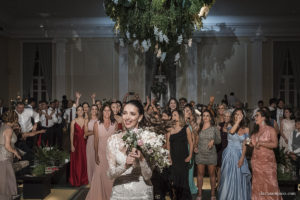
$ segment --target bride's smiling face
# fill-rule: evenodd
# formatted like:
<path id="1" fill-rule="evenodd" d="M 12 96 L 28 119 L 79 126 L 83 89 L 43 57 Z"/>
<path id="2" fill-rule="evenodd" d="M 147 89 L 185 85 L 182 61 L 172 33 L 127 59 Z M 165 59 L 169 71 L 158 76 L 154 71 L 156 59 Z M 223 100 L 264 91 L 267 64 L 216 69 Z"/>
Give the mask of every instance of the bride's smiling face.
<path id="1" fill-rule="evenodd" d="M 124 123 L 126 129 L 138 128 L 139 122 L 140 121 L 141 121 L 143 117 L 144 116 L 139 114 L 138 109 L 137 107 L 131 104 L 127 104 L 124 108 L 122 116 Z"/>

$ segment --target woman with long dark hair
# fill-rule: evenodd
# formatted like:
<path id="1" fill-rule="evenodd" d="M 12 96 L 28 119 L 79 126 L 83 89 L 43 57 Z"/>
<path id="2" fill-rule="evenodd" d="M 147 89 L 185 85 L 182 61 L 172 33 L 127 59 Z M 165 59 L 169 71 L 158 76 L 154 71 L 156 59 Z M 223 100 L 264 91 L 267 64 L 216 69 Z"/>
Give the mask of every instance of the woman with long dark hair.
<path id="1" fill-rule="evenodd" d="M 202 120 L 200 124 L 200 131 L 196 139 L 196 143 L 194 151 L 195 151 L 196 155 L 195 159 L 197 166 L 198 171 L 197 178 L 198 193 L 197 200 L 202 200 L 202 193 L 203 179 L 205 171 L 205 167 L 207 165 L 210 178 L 211 192 L 211 199 L 214 200 L 216 199 L 215 193 L 216 181 L 215 173 L 217 162 L 217 154 L 215 144 L 219 144 L 221 142 L 221 138 L 220 133 L 218 129 L 215 125 L 213 114 L 208 110 L 204 110 L 202 114 Z"/>
<path id="2" fill-rule="evenodd" d="M 222 157 L 221 176 L 218 190 L 219 200 L 242 200 L 251 200 L 251 175 L 246 158 L 245 157 L 246 151 L 246 147 L 244 142 L 249 136 L 249 129 L 247 126 L 247 120 L 244 113 L 242 109 L 236 109 L 232 114 L 231 119 L 231 123 L 233 126 L 228 128 L 228 144 L 223 152 Z"/>
<path id="3" fill-rule="evenodd" d="M 186 104 L 183 110 L 186 123 L 191 132 L 192 140 L 193 145 L 195 145 L 195 136 L 198 132 L 199 128 L 199 126 L 196 122 L 196 117 L 194 109 L 191 104 Z M 198 193 L 198 189 L 194 181 L 194 154 L 189 164 L 189 187 L 192 195 L 193 195 Z"/>
<path id="4" fill-rule="evenodd" d="M 186 126 L 184 115 L 181 111 L 175 110 L 172 113 L 172 119 L 175 124 L 169 130 L 167 134 L 167 148 L 170 152 L 170 157 L 172 165 L 170 169 L 171 175 L 170 175 L 174 190 L 175 190 L 175 195 L 177 200 L 187 200 L 192 199 L 191 193 L 190 191 L 188 179 L 189 163 L 192 158 L 193 149 L 192 134 L 188 126 Z"/>
<path id="5" fill-rule="evenodd" d="M 142 200 L 153 200 L 153 188 L 150 179 L 152 175 L 152 171 L 148 163 L 141 152 L 133 148 L 131 152 L 127 152 L 127 148 L 122 138 L 125 134 L 127 130 L 128 131 L 139 128 L 143 128 L 144 109 L 141 103 L 137 100 L 131 100 L 124 105 L 122 117 L 126 131 L 121 132 L 122 133 L 112 135 L 108 140 L 107 145 L 106 154 L 108 161 L 108 176 L 114 180 L 111 197 L 110 200 L 117 200 L 122 199 L 133 200 L 137 199 Z"/>
<path id="6" fill-rule="evenodd" d="M 99 119 L 99 121 L 95 123 L 93 128 L 94 136 L 95 160 L 96 164 L 92 179 L 91 184 L 90 190 L 86 198 L 88 200 L 100 199 L 103 200 L 109 200 L 111 195 L 112 190 L 113 182 L 107 175 L 108 166 L 108 162 L 106 156 L 107 141 L 110 136 L 114 134 L 117 129 L 117 124 L 115 120 L 113 112 L 109 104 L 104 104 L 101 108 Z"/>
<path id="7" fill-rule="evenodd" d="M 84 137 L 85 132 L 84 129 L 85 123 L 83 107 L 80 104 L 76 109 L 76 117 L 71 123 L 70 139 L 71 143 L 70 165 L 70 176 L 69 180 L 72 186 L 79 186 L 88 184 L 87 166 L 86 151 L 86 141 Z"/>
<path id="8" fill-rule="evenodd" d="M 167 108 L 165 108 L 171 112 L 175 111 L 173 110 L 178 110 L 179 108 L 179 103 L 176 98 L 171 97 L 168 102 L 167 104 Z"/>
<path id="9" fill-rule="evenodd" d="M 251 160 L 252 172 L 252 200 L 269 199 L 279 200 L 282 199 L 279 189 L 278 185 L 277 176 L 277 165 L 275 156 L 273 150 L 275 148 L 277 148 L 278 144 L 277 134 L 274 128 L 269 125 L 271 125 L 269 121 L 265 111 L 261 110 L 258 110 L 255 115 L 255 122 L 254 129 L 251 136 L 251 141 L 249 145 L 254 148 Z"/>

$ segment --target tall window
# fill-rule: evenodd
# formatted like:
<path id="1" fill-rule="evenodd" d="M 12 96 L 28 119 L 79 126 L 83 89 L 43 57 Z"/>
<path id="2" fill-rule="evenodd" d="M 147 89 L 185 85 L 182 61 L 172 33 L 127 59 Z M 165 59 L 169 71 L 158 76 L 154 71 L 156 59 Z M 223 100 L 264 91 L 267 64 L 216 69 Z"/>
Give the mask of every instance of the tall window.
<path id="1" fill-rule="evenodd" d="M 279 97 L 284 100 L 285 100 L 286 104 L 288 104 L 292 106 L 297 106 L 297 94 L 295 78 L 293 71 L 290 55 L 289 51 L 287 51 L 285 58 L 285 62 L 282 74 L 280 80 Z"/>
<path id="2" fill-rule="evenodd" d="M 33 79 L 31 88 L 30 92 L 30 96 L 34 98 L 38 101 L 43 100 L 47 100 L 48 98 L 46 83 L 44 77 L 42 70 L 39 64 L 39 55 L 38 50 L 36 53 L 34 66 L 33 75 Z"/>

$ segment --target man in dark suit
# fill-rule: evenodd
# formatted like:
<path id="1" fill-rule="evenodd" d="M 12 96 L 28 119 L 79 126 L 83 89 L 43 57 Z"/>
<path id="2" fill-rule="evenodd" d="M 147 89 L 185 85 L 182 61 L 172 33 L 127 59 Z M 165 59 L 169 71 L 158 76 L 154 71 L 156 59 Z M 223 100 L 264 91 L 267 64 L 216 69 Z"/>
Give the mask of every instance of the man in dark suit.
<path id="1" fill-rule="evenodd" d="M 3 101 L 4 100 L 0 99 L 0 125 L 2 122 L 2 117 L 5 112 L 8 111 L 8 108 L 3 106 Z"/>

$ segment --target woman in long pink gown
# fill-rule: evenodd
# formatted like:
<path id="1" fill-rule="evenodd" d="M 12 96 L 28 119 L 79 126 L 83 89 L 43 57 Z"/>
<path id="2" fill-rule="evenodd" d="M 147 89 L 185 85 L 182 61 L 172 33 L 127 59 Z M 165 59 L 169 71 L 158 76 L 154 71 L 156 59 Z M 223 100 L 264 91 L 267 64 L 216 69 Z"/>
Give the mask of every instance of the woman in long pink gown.
<path id="1" fill-rule="evenodd" d="M 110 107 L 107 103 L 101 109 L 99 121 L 95 123 L 94 128 L 94 132 L 95 152 L 99 152 L 95 156 L 96 166 L 93 175 L 89 192 L 85 200 L 109 200 L 111 195 L 112 190 L 113 182 L 107 175 L 108 167 L 108 162 L 106 156 L 107 139 L 113 134 L 115 133 L 117 127 L 115 121 L 114 116 Z"/>
<path id="2" fill-rule="evenodd" d="M 91 108 L 91 116 L 89 122 L 87 119 L 85 122 L 85 136 L 87 139 L 86 151 L 87 163 L 87 170 L 89 183 L 91 183 L 92 178 L 96 163 L 95 160 L 94 140 L 94 135 L 93 130 L 95 122 L 99 121 L 98 120 L 98 106 L 96 105 L 92 105 Z"/>
<path id="3" fill-rule="evenodd" d="M 254 147 L 251 161 L 252 169 L 252 200 L 280 200 L 282 199 L 278 185 L 277 176 L 277 166 L 275 156 L 273 151 L 278 145 L 277 133 L 273 127 L 269 126 L 269 121 L 264 110 L 258 110 L 255 116 L 255 125 L 253 133 L 251 137 L 251 141 L 250 145 Z"/>
<path id="4" fill-rule="evenodd" d="M 84 137 L 84 125 L 85 121 L 83 117 L 84 112 L 83 111 L 83 107 L 79 105 L 76 109 L 77 118 L 74 119 L 71 123 L 71 131 L 70 136 L 71 144 L 70 165 L 70 175 L 69 182 L 74 186 L 79 186 L 88 184 L 87 168 L 86 151 L 86 141 Z"/>

